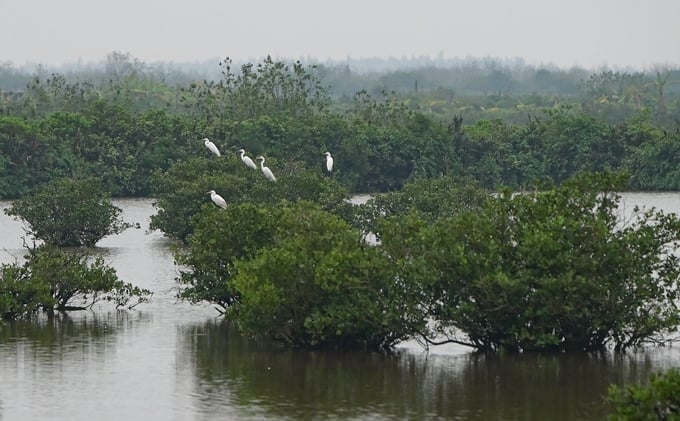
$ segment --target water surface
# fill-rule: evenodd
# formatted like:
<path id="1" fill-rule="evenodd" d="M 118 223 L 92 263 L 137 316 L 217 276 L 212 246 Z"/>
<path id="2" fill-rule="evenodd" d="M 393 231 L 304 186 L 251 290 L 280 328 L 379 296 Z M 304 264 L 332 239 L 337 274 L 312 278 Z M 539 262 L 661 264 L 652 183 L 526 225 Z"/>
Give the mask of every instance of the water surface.
<path id="1" fill-rule="evenodd" d="M 271 343 L 253 342 L 235 332 L 210 305 L 193 305 L 175 300 L 176 271 L 167 241 L 159 232 L 147 232 L 149 216 L 155 212 L 149 199 L 115 200 L 127 222 L 139 222 L 142 226 L 102 240 L 96 248 L 123 280 L 154 291 L 153 300 L 130 311 L 116 311 L 103 304 L 91 310 L 0 325 L 0 420 L 228 420 L 397 420 L 410 419 L 497 420 L 587 420 L 604 418 L 603 397 L 610 383 L 621 384 L 644 381 L 652 371 L 680 365 L 679 347 L 651 348 L 625 354 L 579 354 L 479 356 L 462 347 L 450 345 L 425 351 L 415 343 L 403 343 L 394 354 L 355 352 L 315 352 L 287 349 Z M 0 212 L 0 262 L 11 262 L 22 257 L 22 225 Z M 627 212 L 635 205 L 653 205 L 671 212 L 680 212 L 680 194 L 626 194 L 624 202 Z"/>

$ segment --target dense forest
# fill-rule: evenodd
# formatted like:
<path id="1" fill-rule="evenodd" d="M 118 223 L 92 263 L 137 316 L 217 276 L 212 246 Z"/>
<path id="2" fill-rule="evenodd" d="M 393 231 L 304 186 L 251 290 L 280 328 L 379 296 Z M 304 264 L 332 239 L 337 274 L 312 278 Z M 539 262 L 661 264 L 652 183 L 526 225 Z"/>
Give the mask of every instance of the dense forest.
<path id="1" fill-rule="evenodd" d="M 123 53 L 111 53 L 101 66 L 81 66 L 57 72 L 38 66 L 31 71 L 0 63 L 0 198 L 11 199 L 26 195 L 45 182 L 65 176 L 98 176 L 113 196 L 153 196 L 152 174 L 169 170 L 175 163 L 209 154 L 201 139 L 208 137 L 227 155 L 245 147 L 249 154 L 266 156 L 268 165 L 286 173 L 299 166 L 323 171 L 324 152 L 331 151 L 336 161 L 333 177 L 353 192 L 393 191 L 413 180 L 443 176 L 463 176 L 475 179 L 484 187 L 521 189 L 539 180 L 562 181 L 580 171 L 624 170 L 630 174 L 630 190 L 680 190 L 677 164 L 680 153 L 680 69 L 658 66 L 648 71 L 562 69 L 486 59 L 449 62 L 415 61 L 377 70 L 378 64 L 281 62 L 268 57 L 257 63 L 234 64 L 229 57 L 213 64 L 212 69 L 143 63 Z"/>

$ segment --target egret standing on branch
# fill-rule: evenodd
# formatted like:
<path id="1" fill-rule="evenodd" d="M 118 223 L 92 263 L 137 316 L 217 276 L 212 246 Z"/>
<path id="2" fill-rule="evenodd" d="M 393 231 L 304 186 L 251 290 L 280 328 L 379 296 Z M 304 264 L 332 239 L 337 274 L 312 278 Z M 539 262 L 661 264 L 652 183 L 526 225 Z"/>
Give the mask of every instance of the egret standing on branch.
<path id="1" fill-rule="evenodd" d="M 241 160 L 245 163 L 246 166 L 253 169 L 257 169 L 257 165 L 255 164 L 251 158 L 245 155 L 245 150 L 241 148 L 238 152 L 240 153 Z"/>
<path id="2" fill-rule="evenodd" d="M 212 190 L 206 193 L 211 196 L 212 201 L 218 206 L 225 209 L 227 208 L 227 204 L 224 198 L 215 192 L 215 190 Z"/>
<path id="3" fill-rule="evenodd" d="M 207 138 L 203 138 L 202 140 L 203 140 L 206 147 L 213 153 L 218 156 L 221 156 L 221 154 L 219 150 L 216 145 Z"/>
<path id="4" fill-rule="evenodd" d="M 268 167 L 264 166 L 265 158 L 262 156 L 258 156 L 256 159 L 260 160 L 261 169 L 265 176 L 269 181 L 276 182 L 276 178 L 272 172 Z"/>
<path id="5" fill-rule="evenodd" d="M 326 157 L 326 167 L 328 172 L 331 173 L 333 168 L 333 159 L 330 153 L 331 152 L 325 152 L 324 154 Z"/>

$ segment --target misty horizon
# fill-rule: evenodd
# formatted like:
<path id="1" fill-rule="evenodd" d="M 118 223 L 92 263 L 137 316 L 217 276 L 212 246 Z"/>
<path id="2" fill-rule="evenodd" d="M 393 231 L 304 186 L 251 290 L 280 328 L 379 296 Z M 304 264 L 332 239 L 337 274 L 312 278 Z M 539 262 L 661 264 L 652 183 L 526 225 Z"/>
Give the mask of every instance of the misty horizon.
<path id="1" fill-rule="evenodd" d="M 190 4 L 173 0 L 122 0 L 118 2 L 104 2 L 27 0 L 20 2 L 4 2 L 0 38 L 5 40 L 0 51 L 0 62 L 22 67 L 42 64 L 51 68 L 66 65 L 100 63 L 111 50 L 127 53 L 146 63 L 171 63 L 186 66 L 231 57 L 235 63 L 255 62 L 268 55 L 277 60 L 315 61 L 321 63 L 403 63 L 408 60 L 427 58 L 433 62 L 455 62 L 468 59 L 496 58 L 502 62 L 520 60 L 530 66 L 565 69 L 578 68 L 593 70 L 605 68 L 643 70 L 661 66 L 680 66 L 680 32 L 677 27 L 680 5 L 676 0 L 650 0 L 646 2 L 573 0 L 569 2 L 554 0 L 482 0 L 462 3 L 443 0 L 392 0 L 325 2 L 322 6 L 310 0 L 243 2 L 236 3 L 213 0 L 193 0 Z"/>
<path id="2" fill-rule="evenodd" d="M 436 56 L 424 56 L 356 57 L 348 56 L 344 59 L 321 59 L 313 56 L 301 57 L 283 57 L 271 56 L 275 61 L 290 62 L 299 61 L 305 65 L 321 65 L 330 67 L 347 66 L 352 72 L 363 73 L 399 71 L 429 67 L 445 68 L 447 69 L 474 66 L 482 68 L 491 67 L 498 67 L 509 70 L 518 68 L 557 71 L 583 71 L 592 73 L 611 70 L 633 73 L 638 72 L 653 72 L 660 69 L 677 70 L 680 66 L 670 63 L 658 63 L 645 67 L 639 67 L 628 65 L 604 64 L 596 67 L 576 66 L 561 66 L 549 62 L 532 63 L 521 57 L 495 57 L 489 56 L 445 57 L 440 54 Z M 39 69 L 55 72 L 63 72 L 101 69 L 106 66 L 108 58 L 113 54 L 124 55 L 139 64 L 152 67 L 161 67 L 183 71 L 202 70 L 214 66 L 215 72 L 219 73 L 218 64 L 228 56 L 206 58 L 201 60 L 185 61 L 166 60 L 148 61 L 127 52 L 111 51 L 99 59 L 86 61 L 81 59 L 62 63 L 50 63 L 46 61 L 27 62 L 20 64 L 8 60 L 4 61 L 0 60 L 0 67 L 15 69 L 23 73 L 31 73 Z M 267 55 L 246 60 L 233 60 L 235 66 L 262 61 Z"/>

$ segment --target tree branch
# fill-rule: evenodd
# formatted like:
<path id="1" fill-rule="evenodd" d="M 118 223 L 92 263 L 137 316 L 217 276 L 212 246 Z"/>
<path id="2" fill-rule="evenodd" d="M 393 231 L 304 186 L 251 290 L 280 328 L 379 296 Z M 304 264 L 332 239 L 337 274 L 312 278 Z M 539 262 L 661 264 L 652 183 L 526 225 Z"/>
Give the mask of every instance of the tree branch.
<path id="1" fill-rule="evenodd" d="M 437 346 L 451 343 L 469 347 L 473 348 L 477 348 L 473 343 L 460 340 L 454 338 L 446 337 L 446 339 L 436 341 L 436 340 L 431 339 L 425 334 L 419 331 L 418 334 L 424 343 L 425 348 L 429 348 L 429 346 Z"/>

